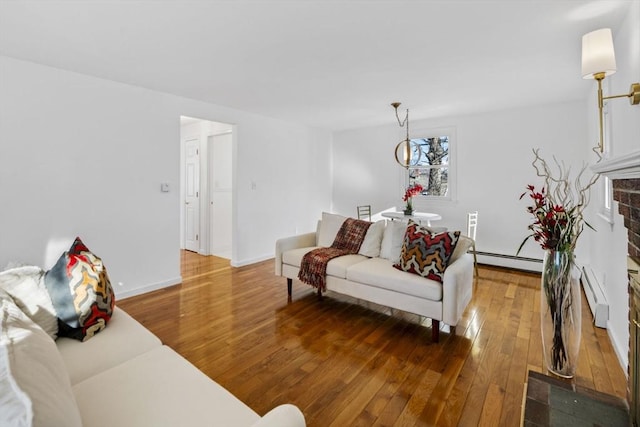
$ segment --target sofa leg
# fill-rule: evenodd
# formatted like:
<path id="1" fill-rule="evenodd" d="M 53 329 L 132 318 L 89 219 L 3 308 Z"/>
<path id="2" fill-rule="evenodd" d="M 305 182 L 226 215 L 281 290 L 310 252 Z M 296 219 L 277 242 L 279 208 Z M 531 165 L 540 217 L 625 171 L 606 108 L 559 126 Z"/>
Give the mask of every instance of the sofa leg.
<path id="1" fill-rule="evenodd" d="M 317 295 L 319 300 L 323 299 L 322 298 L 322 291 L 319 287 L 317 290 Z"/>
<path id="2" fill-rule="evenodd" d="M 432 342 L 437 343 L 439 342 L 439 335 L 440 323 L 438 320 L 432 319 Z"/>
<path id="3" fill-rule="evenodd" d="M 291 299 L 292 293 L 292 280 L 291 278 L 287 278 L 287 287 L 288 295 L 289 299 Z"/>

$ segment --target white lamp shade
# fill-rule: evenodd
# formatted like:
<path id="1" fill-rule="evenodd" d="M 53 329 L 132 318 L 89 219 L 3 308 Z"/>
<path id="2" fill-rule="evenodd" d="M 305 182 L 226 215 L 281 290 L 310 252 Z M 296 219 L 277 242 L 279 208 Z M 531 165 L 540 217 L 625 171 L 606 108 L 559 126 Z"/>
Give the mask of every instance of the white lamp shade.
<path id="1" fill-rule="evenodd" d="M 605 73 L 605 77 L 615 73 L 617 69 L 611 31 L 608 27 L 585 34 L 582 39 L 582 75 L 584 79 L 594 78 L 593 75 L 597 73 Z"/>

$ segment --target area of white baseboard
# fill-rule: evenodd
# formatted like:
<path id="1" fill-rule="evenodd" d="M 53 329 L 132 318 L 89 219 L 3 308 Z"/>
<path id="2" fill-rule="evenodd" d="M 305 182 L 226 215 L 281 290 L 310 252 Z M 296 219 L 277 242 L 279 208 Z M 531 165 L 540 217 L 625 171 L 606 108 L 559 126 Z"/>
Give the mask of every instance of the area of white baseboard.
<path id="1" fill-rule="evenodd" d="M 120 291 L 116 286 L 114 289 L 117 299 L 120 300 L 139 295 L 156 290 L 175 285 L 182 283 L 182 277 L 178 275 L 178 277 L 160 282 L 152 284 L 146 285 L 142 287 L 130 290 Z"/>
<path id="2" fill-rule="evenodd" d="M 233 259 L 230 263 L 232 267 L 240 267 L 264 261 L 270 259 L 271 259 L 275 256 L 272 254 L 265 254 L 265 255 L 258 257 L 250 259 L 246 259 L 238 261 L 233 261 Z"/>
<path id="3" fill-rule="evenodd" d="M 595 326 L 606 329 L 609 318 L 609 306 L 602 288 L 592 269 L 586 265 L 582 267 L 581 281 L 586 297 L 594 319 Z"/>
<path id="4" fill-rule="evenodd" d="M 537 272 L 541 272 L 542 268 L 542 260 L 540 259 L 531 258 L 479 251 L 476 252 L 478 263 L 483 264 L 516 269 L 521 270 Z"/>

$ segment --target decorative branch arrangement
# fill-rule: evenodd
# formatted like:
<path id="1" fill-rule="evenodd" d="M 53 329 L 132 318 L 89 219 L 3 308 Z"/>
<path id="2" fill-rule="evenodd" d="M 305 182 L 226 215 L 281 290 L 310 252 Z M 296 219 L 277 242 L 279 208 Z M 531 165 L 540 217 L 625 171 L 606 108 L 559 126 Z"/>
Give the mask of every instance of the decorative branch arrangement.
<path id="1" fill-rule="evenodd" d="M 585 164 L 572 182 L 570 175 L 571 169 L 554 157 L 551 165 L 540 156 L 539 149 L 533 149 L 534 157 L 532 164 L 538 177 L 544 178 L 544 185 L 538 193 L 533 185 L 527 185 L 527 191 L 520 196 L 520 200 L 528 193 L 535 204 L 527 207 L 527 211 L 534 216 L 534 222 L 527 228 L 532 232 L 523 241 L 518 250 L 518 254 L 529 238 L 533 237 L 546 252 L 542 275 L 543 298 L 547 307 L 541 307 L 541 321 L 545 359 L 550 370 L 560 376 L 571 377 L 575 368 L 580 335 L 579 324 L 579 296 L 574 295 L 571 285 L 571 272 L 574 265 L 574 252 L 577 241 L 583 230 L 585 225 L 593 229 L 584 219 L 583 212 L 589 201 L 591 188 L 600 176 L 596 174 L 584 183 Z M 574 298 L 578 298 L 578 304 L 574 305 Z M 551 340 L 548 346 L 546 339 Z"/>
<path id="2" fill-rule="evenodd" d="M 585 225 L 593 229 L 584 219 L 583 212 L 590 200 L 590 190 L 600 176 L 596 174 L 583 185 L 584 177 L 587 166 L 583 166 L 573 182 L 570 178 L 571 169 L 553 157 L 554 164 L 550 165 L 539 154 L 539 149 L 533 149 L 535 158 L 532 164 L 538 176 L 544 178 L 544 185 L 540 192 L 536 192 L 535 188 L 532 184 L 527 187 L 530 196 L 534 201 L 534 205 L 527 208 L 528 212 L 534 215 L 534 221 L 528 228 L 533 232 L 525 238 L 518 249 L 518 254 L 528 239 L 532 237 L 540 244 L 543 249 L 562 250 L 574 250 L 578 238 L 581 234 Z M 524 192 L 520 197 L 520 200 L 528 193 Z"/>

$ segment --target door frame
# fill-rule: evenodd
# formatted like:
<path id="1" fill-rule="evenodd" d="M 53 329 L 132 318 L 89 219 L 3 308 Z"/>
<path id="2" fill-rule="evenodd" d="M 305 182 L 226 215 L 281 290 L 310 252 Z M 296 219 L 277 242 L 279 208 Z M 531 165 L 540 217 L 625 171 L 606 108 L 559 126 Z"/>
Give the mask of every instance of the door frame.
<path id="1" fill-rule="evenodd" d="M 202 243 L 201 239 L 202 221 L 202 216 L 201 201 L 202 197 L 201 186 L 202 169 L 201 148 L 201 139 L 196 136 L 186 136 L 182 142 L 182 173 L 181 181 L 182 195 L 181 199 L 182 215 L 181 225 L 182 229 L 182 240 L 181 244 L 182 248 L 198 253 L 202 253 Z M 187 187 L 187 146 L 190 142 L 195 145 L 197 161 L 194 174 L 196 179 L 195 190 L 196 194 L 195 199 L 191 202 L 196 206 L 191 206 L 195 210 L 194 223 L 196 237 L 194 247 L 188 247 L 187 224 L 187 208 L 190 204 L 188 200 Z"/>
<path id="2" fill-rule="evenodd" d="M 230 136 L 231 150 L 229 161 L 231 162 L 231 181 L 230 185 L 231 199 L 229 208 L 231 211 L 231 220 L 228 226 L 232 231 L 229 243 L 229 258 L 232 258 L 234 244 L 233 233 L 233 221 L 235 216 L 233 207 L 234 185 L 235 178 L 234 175 L 234 166 L 233 162 L 234 154 L 234 134 L 233 127 L 226 131 L 214 133 L 207 135 L 206 142 L 207 169 L 206 174 L 207 181 L 206 196 L 207 200 L 205 201 L 207 220 L 206 229 L 207 235 L 206 242 L 207 254 L 214 255 L 213 251 L 212 230 L 211 222 L 213 218 L 213 201 L 212 201 L 214 190 L 210 185 L 211 184 L 213 165 L 213 157 L 211 151 L 211 147 L 216 137 Z"/>
<path id="3" fill-rule="evenodd" d="M 185 132 L 181 123 L 180 128 L 180 235 L 180 241 L 179 245 L 181 249 L 185 249 L 185 204 L 185 173 L 184 169 L 185 157 L 185 141 L 195 138 L 200 138 L 200 194 L 200 224 L 199 228 L 200 246 L 198 253 L 202 255 L 211 255 L 210 232 L 210 212 L 209 208 L 210 202 L 210 191 L 208 187 L 209 171 L 208 137 L 229 133 L 232 137 L 232 151 L 231 155 L 232 173 L 231 232 L 231 264 L 234 265 L 234 261 L 237 257 L 237 164 L 237 125 L 232 123 L 208 119 L 195 118 L 191 116 L 180 115 L 180 118 L 187 118 L 191 123 L 199 122 L 202 130 L 203 123 L 209 124 L 212 129 L 196 132 L 191 131 Z M 215 126 L 221 126 L 226 129 L 222 131 L 215 131 Z"/>

